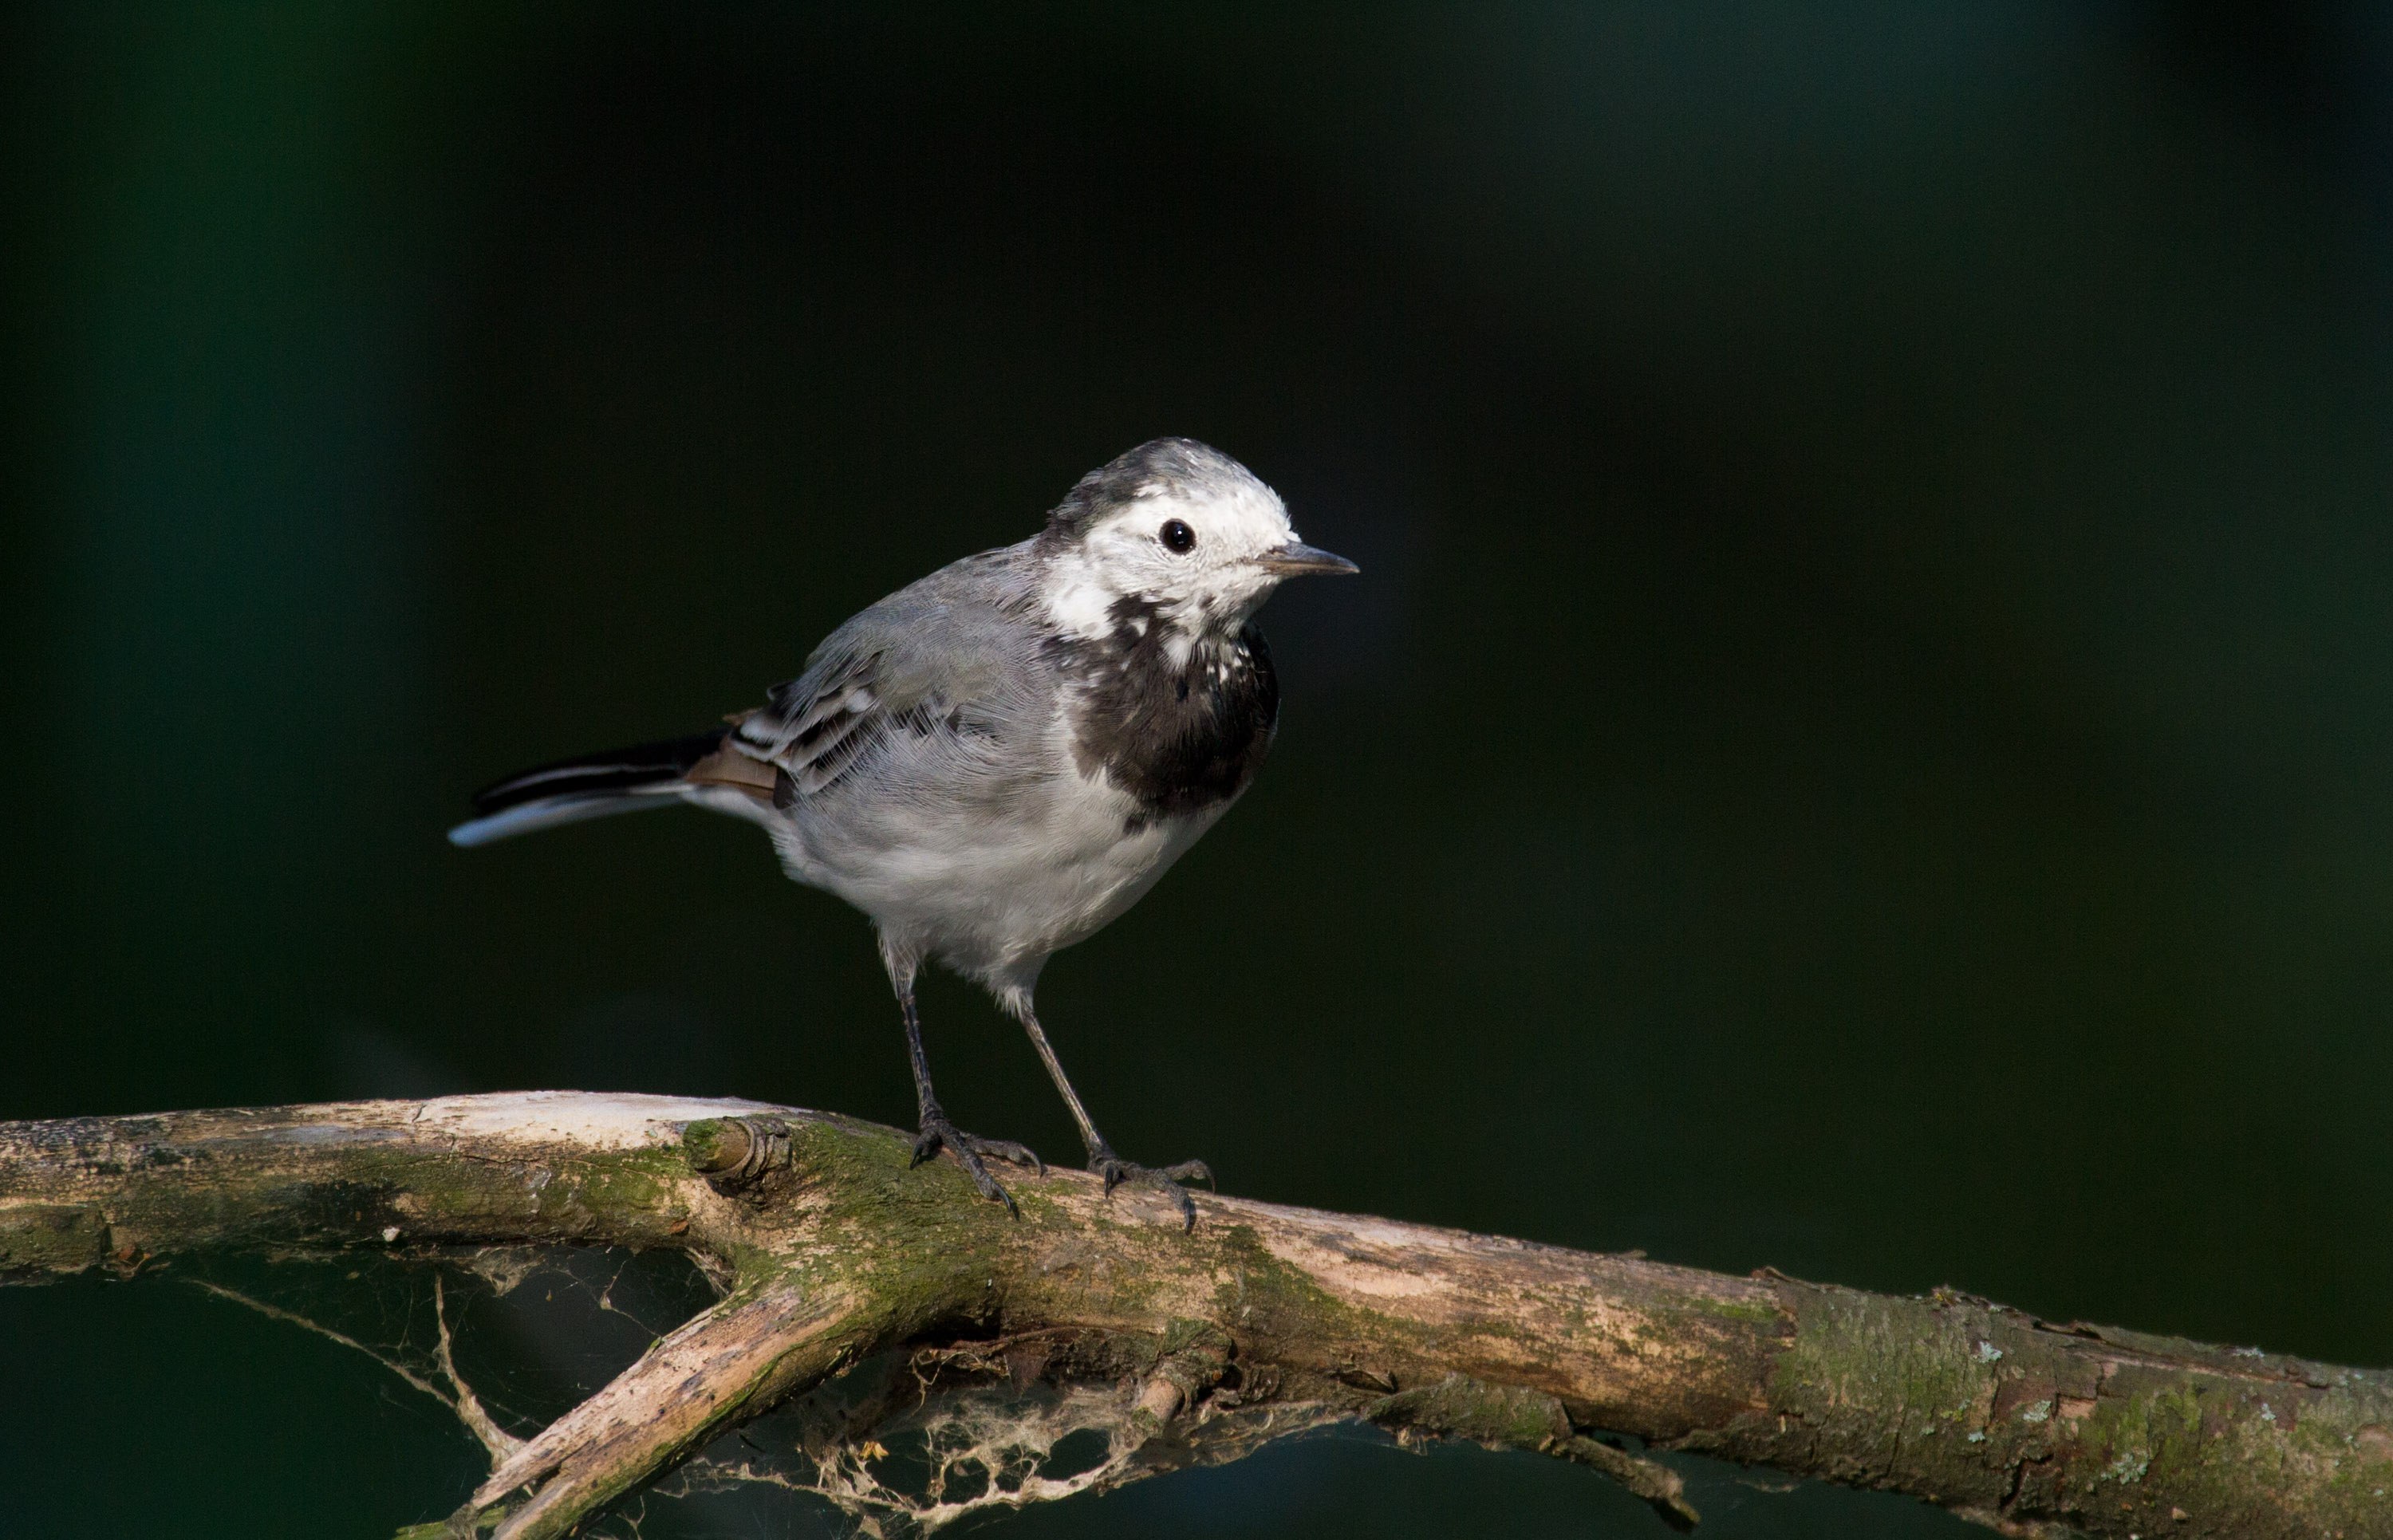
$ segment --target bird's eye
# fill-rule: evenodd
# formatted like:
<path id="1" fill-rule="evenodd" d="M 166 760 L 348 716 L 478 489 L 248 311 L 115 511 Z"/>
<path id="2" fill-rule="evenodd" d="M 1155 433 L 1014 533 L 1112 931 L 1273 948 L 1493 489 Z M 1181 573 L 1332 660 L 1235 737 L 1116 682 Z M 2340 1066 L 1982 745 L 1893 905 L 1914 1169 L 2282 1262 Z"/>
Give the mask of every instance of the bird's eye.
<path id="1" fill-rule="evenodd" d="M 1159 538 L 1168 549 L 1175 554 L 1185 554 L 1192 550 L 1196 542 L 1196 534 L 1189 525 L 1182 520 L 1175 518 L 1164 523 L 1159 531 Z"/>

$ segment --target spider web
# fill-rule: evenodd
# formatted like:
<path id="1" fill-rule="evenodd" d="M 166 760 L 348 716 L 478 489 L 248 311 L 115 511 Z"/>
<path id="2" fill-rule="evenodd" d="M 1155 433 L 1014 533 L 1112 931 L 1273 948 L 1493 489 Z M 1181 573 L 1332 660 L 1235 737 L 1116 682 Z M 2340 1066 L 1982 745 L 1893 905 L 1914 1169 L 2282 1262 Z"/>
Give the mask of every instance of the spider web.
<path id="1" fill-rule="evenodd" d="M 1008 1339 L 954 1343 L 877 1357 L 719 1438 L 586 1530 L 612 1540 L 696 1540 L 729 1533 L 896 1539 L 935 1532 L 974 1514 L 1105 1490 L 1168 1469 L 1235 1459 L 1263 1442 L 1336 1420 L 1325 1408 L 1271 1401 L 1246 1406 L 1230 1384 L 1164 1434 L 1135 1410 L 1140 1377 L 1134 1373 L 1066 1374 L 1070 1334 L 1034 1334 Z M 497 1459 L 510 1441 L 527 1438 L 606 1384 L 658 1339 L 716 1299 L 705 1276 L 682 1255 L 614 1249 L 509 1247 L 365 1258 L 224 1258 L 180 1268 L 185 1283 L 336 1342 L 359 1355 L 360 1373 L 381 1373 L 392 1400 L 437 1400 Z"/>

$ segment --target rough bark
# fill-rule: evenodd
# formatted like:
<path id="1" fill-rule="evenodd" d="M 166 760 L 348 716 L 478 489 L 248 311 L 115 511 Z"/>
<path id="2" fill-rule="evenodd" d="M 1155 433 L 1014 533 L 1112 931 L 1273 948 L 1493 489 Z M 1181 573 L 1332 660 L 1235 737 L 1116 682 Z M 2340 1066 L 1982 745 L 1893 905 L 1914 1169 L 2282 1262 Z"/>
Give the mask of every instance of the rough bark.
<path id="1" fill-rule="evenodd" d="M 438 1254 L 447 1248 L 523 1244 L 680 1248 L 700 1261 L 722 1297 L 587 1402 L 523 1442 L 491 1429 L 492 1474 L 438 1533 L 563 1536 L 739 1423 L 880 1355 L 908 1351 L 931 1390 L 992 1375 L 1063 1387 L 1113 1409 L 1111 1481 L 1194 1458 L 1230 1458 L 1284 1432 L 1340 1417 L 1578 1459 L 1629 1485 L 1675 1524 L 1693 1522 L 1676 1473 L 1617 1441 L 1916 1495 L 2007 1533 L 2202 1537 L 2393 1537 L 2393 1376 L 2084 1325 L 2055 1325 L 1968 1295 L 1890 1298 L 1762 1272 L 1747 1278 L 1376 1220 L 1204 1195 L 1193 1234 L 1153 1197 L 1065 1170 L 1014 1181 L 1020 1218 L 980 1199 L 949 1162 L 909 1171 L 906 1135 L 838 1116 L 751 1103 L 572 1093 L 525 1094 L 0 1124 L 0 1276 L 26 1282 L 99 1267 L 130 1275 L 181 1252 Z M 863 1472 L 871 1428 L 859 1422 L 824 1468 Z M 1027 1480 L 1019 1501 L 1078 1489 Z"/>

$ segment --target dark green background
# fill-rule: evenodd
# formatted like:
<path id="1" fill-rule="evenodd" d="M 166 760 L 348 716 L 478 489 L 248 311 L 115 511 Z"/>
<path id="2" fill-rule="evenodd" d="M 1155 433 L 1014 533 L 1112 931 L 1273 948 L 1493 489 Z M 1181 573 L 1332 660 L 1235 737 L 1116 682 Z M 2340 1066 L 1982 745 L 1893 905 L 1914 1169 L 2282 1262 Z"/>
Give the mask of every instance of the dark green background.
<path id="1" fill-rule="evenodd" d="M 11 768 L 2 1117 L 540 1086 L 739 1093 L 906 1122 L 912 1109 L 893 1012 L 861 920 L 784 881 L 752 829 L 675 812 L 461 855 L 439 839 L 472 788 L 527 761 L 692 728 L 753 701 L 846 612 L 953 556 L 1024 536 L 1080 471 L 1156 433 L 1192 433 L 1245 458 L 1364 579 L 1287 593 L 1266 614 L 1288 699 L 1276 756 L 1247 801 L 1131 915 L 1050 968 L 1041 1007 L 1104 1126 L 1133 1157 L 1206 1156 L 1237 1193 L 1900 1291 L 1952 1283 L 2033 1309 L 2373 1364 L 2393 1360 L 2393 26 L 2369 7 L 1654 7 L 1409 11 L 530 7 L 19 8 L 1 40 L 11 533 L 3 574 Z M 454 1503 L 478 1455 L 446 1415 L 340 1349 L 164 1281 L 0 1293 L 0 1533 L 373 1536 Z M 1422 1460 L 1335 1438 L 1007 1521 L 1020 1535 L 1660 1534 L 1650 1516 L 1581 1470 L 1460 1450 Z M 946 979 L 926 997 L 932 1055 L 960 1121 L 1068 1155 L 1076 1141 L 1017 1031 Z M 1817 1489 L 1771 1496 L 1704 1470 L 1720 1536 L 1957 1535 L 1926 1508 Z M 477 1351 L 522 1416 L 570 1395 L 567 1324 L 490 1304 Z M 816 1533 L 810 1511 L 715 1501 L 648 1533 Z M 341 1285 L 265 1269 L 251 1286 L 332 1311 Z"/>

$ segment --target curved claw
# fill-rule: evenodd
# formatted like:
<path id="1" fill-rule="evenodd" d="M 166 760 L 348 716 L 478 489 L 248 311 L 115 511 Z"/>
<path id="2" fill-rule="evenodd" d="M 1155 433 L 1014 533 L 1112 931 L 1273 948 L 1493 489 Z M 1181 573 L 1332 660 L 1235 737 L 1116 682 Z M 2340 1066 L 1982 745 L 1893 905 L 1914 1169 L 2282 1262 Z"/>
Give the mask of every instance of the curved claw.
<path id="1" fill-rule="evenodd" d="M 1016 1142 L 987 1139 L 965 1133 L 940 1115 L 923 1117 L 912 1151 L 909 1168 L 917 1167 L 936 1155 L 943 1147 L 952 1152 L 982 1197 L 1003 1204 L 1015 1219 L 1021 1217 L 1018 1206 L 1011 1194 L 987 1171 L 984 1156 L 1032 1168 L 1038 1176 L 1045 1173 L 1044 1162 L 1027 1146 Z"/>
<path id="2" fill-rule="evenodd" d="M 1193 1200 L 1181 1183 L 1186 1181 L 1201 1180 L 1210 1186 L 1215 1182 L 1209 1167 L 1200 1160 L 1188 1160 L 1162 1168 L 1151 1168 L 1123 1160 L 1107 1149 L 1099 1150 L 1092 1158 L 1090 1168 L 1103 1179 L 1105 1195 L 1109 1198 L 1116 1188 L 1126 1182 L 1137 1182 L 1158 1187 L 1174 1204 L 1182 1215 L 1183 1233 L 1193 1232 L 1197 1218 Z"/>
<path id="3" fill-rule="evenodd" d="M 1046 1169 L 1042 1159 L 1026 1145 L 1016 1142 L 984 1138 L 948 1129 L 945 1132 L 918 1134 L 912 1164 L 918 1165 L 935 1155 L 942 1145 L 956 1149 L 960 1155 L 967 1154 L 1031 1168 L 1036 1175 L 1043 1176 Z"/>

